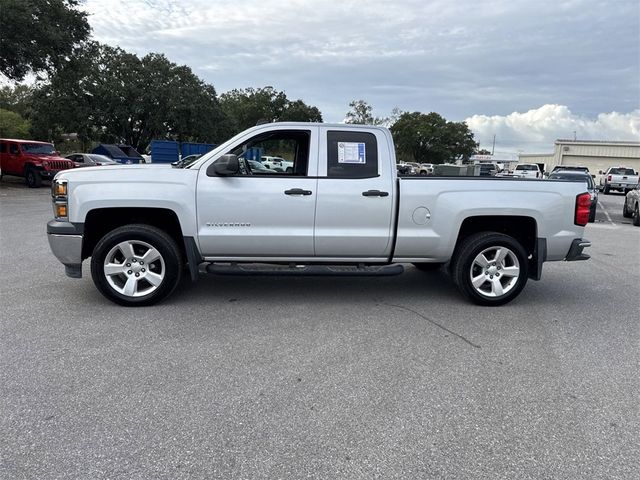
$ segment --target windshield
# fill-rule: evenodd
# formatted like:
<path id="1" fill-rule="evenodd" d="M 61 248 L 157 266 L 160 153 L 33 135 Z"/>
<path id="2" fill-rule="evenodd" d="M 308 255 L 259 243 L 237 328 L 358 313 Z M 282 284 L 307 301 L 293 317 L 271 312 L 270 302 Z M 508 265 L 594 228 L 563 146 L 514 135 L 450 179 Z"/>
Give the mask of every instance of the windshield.
<path id="1" fill-rule="evenodd" d="M 103 155 L 94 154 L 90 154 L 88 155 L 90 159 L 97 163 L 108 164 L 116 164 L 118 163 L 114 161 L 108 157 L 107 157 Z"/>
<path id="2" fill-rule="evenodd" d="M 578 174 L 566 173 L 552 173 L 549 177 L 550 180 L 556 180 L 554 179 L 563 180 L 580 181 L 580 180 L 584 181 L 589 189 L 593 189 L 594 187 L 593 180 L 591 176 Z"/>
<path id="3" fill-rule="evenodd" d="M 635 175 L 635 173 L 633 169 L 629 168 L 612 168 L 609 172 L 609 174 L 620 175 Z"/>
<path id="4" fill-rule="evenodd" d="M 53 144 L 28 143 L 22 143 L 21 146 L 23 152 L 26 153 L 38 155 L 55 155 L 56 153 Z"/>

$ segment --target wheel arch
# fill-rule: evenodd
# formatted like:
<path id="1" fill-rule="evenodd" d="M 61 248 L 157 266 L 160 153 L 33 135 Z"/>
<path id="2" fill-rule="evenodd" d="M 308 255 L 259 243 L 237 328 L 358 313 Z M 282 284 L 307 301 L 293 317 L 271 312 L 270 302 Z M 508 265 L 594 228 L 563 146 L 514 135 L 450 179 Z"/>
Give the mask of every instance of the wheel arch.
<path id="1" fill-rule="evenodd" d="M 169 209 L 148 207 L 111 207 L 93 209 L 88 212 L 85 218 L 83 233 L 82 258 L 83 260 L 91 256 L 96 245 L 105 234 L 114 229 L 129 224 L 144 224 L 154 226 L 168 233 L 176 243 L 182 254 L 186 256 L 185 241 L 179 219 L 175 212 Z"/>
<path id="2" fill-rule="evenodd" d="M 492 215 L 481 215 L 468 217 L 464 219 L 459 229 L 454 250 L 454 255 L 462 242 L 471 235 L 482 232 L 495 232 L 504 234 L 512 237 L 518 241 L 523 247 L 528 255 L 529 265 L 529 277 L 535 280 L 539 280 L 541 275 L 542 264 L 546 259 L 546 243 L 545 239 L 538 238 L 538 227 L 536 219 L 532 217 L 523 215 L 498 216 Z"/>

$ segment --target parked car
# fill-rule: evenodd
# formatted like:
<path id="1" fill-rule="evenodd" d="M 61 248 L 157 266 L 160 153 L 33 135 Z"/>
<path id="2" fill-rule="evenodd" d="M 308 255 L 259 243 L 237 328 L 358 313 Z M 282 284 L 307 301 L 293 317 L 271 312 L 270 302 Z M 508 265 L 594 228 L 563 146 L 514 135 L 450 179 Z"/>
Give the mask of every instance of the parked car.
<path id="1" fill-rule="evenodd" d="M 542 178 L 542 173 L 540 169 L 539 165 L 534 163 L 535 164 L 519 164 L 515 167 L 514 174 L 522 178 L 535 178 L 537 179 Z"/>
<path id="2" fill-rule="evenodd" d="M 274 174 L 281 173 L 273 169 L 268 168 L 260 162 L 253 160 L 245 160 L 248 162 L 250 170 L 252 174 Z"/>
<path id="3" fill-rule="evenodd" d="M 587 190 L 591 196 L 591 201 L 589 217 L 589 222 L 595 222 L 598 199 L 598 191 L 591 175 L 582 171 L 574 170 L 557 170 L 550 174 L 548 178 L 550 180 L 562 180 L 579 181 L 581 180 L 585 182 L 587 186 Z"/>
<path id="4" fill-rule="evenodd" d="M 434 165 L 430 163 L 422 163 L 420 164 L 419 165 L 418 174 L 423 176 L 428 175 L 433 175 L 434 173 Z"/>
<path id="5" fill-rule="evenodd" d="M 64 156 L 69 160 L 73 161 L 76 167 L 96 166 L 111 165 L 116 165 L 119 163 L 114 161 L 110 158 L 106 156 L 98 154 L 86 153 L 74 153 Z"/>
<path id="6" fill-rule="evenodd" d="M 589 173 L 589 168 L 585 166 L 579 166 L 559 165 L 555 165 L 552 170 L 551 173 L 553 173 L 560 170 L 565 171 L 581 171 L 587 173 Z"/>
<path id="7" fill-rule="evenodd" d="M 24 177 L 28 187 L 33 188 L 40 187 L 43 180 L 51 180 L 58 172 L 75 167 L 74 162 L 60 156 L 51 143 L 30 140 L 0 139 L 0 178 L 5 175 Z"/>
<path id="8" fill-rule="evenodd" d="M 479 176 L 494 176 L 497 174 L 498 170 L 497 166 L 493 163 L 480 163 L 479 165 L 480 169 L 479 172 Z"/>
<path id="9" fill-rule="evenodd" d="M 409 164 L 407 163 L 401 162 L 396 164 L 397 174 L 400 175 L 414 175 L 415 173 L 415 168 Z"/>
<path id="10" fill-rule="evenodd" d="M 610 167 L 606 172 L 600 171 L 601 176 L 599 183 L 601 191 L 605 194 L 609 194 L 611 190 L 621 191 L 625 193 L 631 190 L 640 180 L 638 173 L 631 168 L 623 167 Z"/>
<path id="11" fill-rule="evenodd" d="M 627 218 L 633 218 L 632 223 L 636 226 L 640 226 L 640 183 L 637 184 L 626 194 L 624 203 L 623 204 L 623 216 Z"/>
<path id="12" fill-rule="evenodd" d="M 171 166 L 175 168 L 185 168 L 197 160 L 203 155 L 201 154 L 193 154 L 184 157 L 177 161 L 171 163 Z"/>
<path id="13" fill-rule="evenodd" d="M 262 156 L 261 159 L 262 164 L 267 168 L 277 171 L 289 173 L 293 173 L 293 162 L 286 160 L 281 157 L 269 156 Z"/>

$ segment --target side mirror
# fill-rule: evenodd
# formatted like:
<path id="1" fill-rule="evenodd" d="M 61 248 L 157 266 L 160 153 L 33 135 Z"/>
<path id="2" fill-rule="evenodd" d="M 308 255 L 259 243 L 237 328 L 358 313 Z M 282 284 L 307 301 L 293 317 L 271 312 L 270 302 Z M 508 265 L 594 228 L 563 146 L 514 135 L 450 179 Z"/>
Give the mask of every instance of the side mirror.
<path id="1" fill-rule="evenodd" d="M 239 165 L 238 156 L 231 154 L 227 154 L 220 157 L 213 163 L 207 168 L 207 176 L 228 176 L 237 174 L 239 171 Z"/>

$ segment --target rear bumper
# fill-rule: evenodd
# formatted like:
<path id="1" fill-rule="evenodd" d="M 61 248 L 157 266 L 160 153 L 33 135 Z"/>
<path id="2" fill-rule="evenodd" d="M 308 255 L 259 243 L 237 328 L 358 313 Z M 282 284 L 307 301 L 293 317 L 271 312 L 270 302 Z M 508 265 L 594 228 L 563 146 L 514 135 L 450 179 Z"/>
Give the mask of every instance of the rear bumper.
<path id="1" fill-rule="evenodd" d="M 583 249 L 591 246 L 591 242 L 585 239 L 574 239 L 568 252 L 566 258 L 565 256 L 565 261 L 577 261 L 588 260 L 591 256 L 583 253 Z"/>

